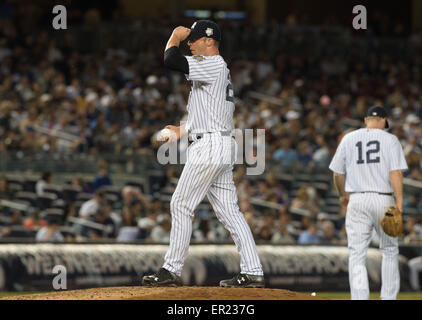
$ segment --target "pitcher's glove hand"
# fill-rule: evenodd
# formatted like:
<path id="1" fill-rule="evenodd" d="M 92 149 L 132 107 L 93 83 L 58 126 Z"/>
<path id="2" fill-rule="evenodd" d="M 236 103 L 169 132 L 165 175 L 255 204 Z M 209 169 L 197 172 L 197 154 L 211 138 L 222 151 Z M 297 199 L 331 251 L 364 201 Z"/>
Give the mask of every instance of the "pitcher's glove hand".
<path id="1" fill-rule="evenodd" d="M 392 206 L 388 208 L 380 222 L 382 228 L 384 232 L 388 235 L 392 237 L 399 237 L 402 235 L 403 227 L 403 223 L 402 214 L 400 210 L 397 208 Z"/>

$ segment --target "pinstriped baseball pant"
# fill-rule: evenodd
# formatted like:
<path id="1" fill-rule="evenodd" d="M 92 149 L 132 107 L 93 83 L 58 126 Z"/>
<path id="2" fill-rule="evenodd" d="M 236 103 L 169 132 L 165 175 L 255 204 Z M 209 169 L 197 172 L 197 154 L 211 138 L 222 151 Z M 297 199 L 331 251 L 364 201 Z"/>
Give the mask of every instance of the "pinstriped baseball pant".
<path id="1" fill-rule="evenodd" d="M 229 136 L 222 136 L 218 133 L 204 135 L 201 139 L 193 142 L 188 148 L 187 160 L 170 203 L 170 209 L 172 217 L 172 224 L 169 248 L 165 256 L 164 268 L 180 276 L 186 258 L 188 254 L 189 245 L 192 232 L 192 223 L 194 216 L 194 211 L 206 195 L 218 219 L 230 233 L 240 255 L 240 268 L 242 273 L 256 275 L 263 275 L 262 267 L 258 255 L 256 246 L 250 229 L 238 207 L 238 200 L 232 174 L 237 147 L 236 141 Z"/>
<path id="2" fill-rule="evenodd" d="M 383 216 L 387 208 L 395 204 L 393 196 L 381 195 L 374 193 L 366 193 L 364 194 L 351 194 L 347 209 L 346 220 L 346 230 L 348 242 L 349 254 L 349 281 L 352 300 L 365 300 L 369 299 L 369 286 L 366 265 L 366 253 L 371 240 L 373 228 L 375 229 L 380 239 L 380 248 L 382 255 L 382 273 L 381 299 L 386 300 L 394 300 L 399 292 L 400 286 L 400 279 L 398 259 L 398 239 L 391 237 L 384 233 L 379 222 Z"/>

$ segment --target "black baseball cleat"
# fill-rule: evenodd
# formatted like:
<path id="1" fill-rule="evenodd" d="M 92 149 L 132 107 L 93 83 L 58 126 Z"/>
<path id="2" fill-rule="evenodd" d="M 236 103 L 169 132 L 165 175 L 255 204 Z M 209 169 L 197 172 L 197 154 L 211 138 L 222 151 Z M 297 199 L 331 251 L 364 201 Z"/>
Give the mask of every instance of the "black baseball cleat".
<path id="1" fill-rule="evenodd" d="M 223 287 L 248 288 L 264 288 L 265 284 L 264 277 L 260 275 L 239 274 L 234 277 L 235 278 L 220 281 L 220 286 Z"/>
<path id="2" fill-rule="evenodd" d="M 155 274 L 147 276 L 142 277 L 142 285 L 145 286 L 168 286 L 173 287 L 182 286 L 182 281 L 180 277 L 174 273 L 167 270 L 163 268 L 160 268 L 158 272 Z"/>

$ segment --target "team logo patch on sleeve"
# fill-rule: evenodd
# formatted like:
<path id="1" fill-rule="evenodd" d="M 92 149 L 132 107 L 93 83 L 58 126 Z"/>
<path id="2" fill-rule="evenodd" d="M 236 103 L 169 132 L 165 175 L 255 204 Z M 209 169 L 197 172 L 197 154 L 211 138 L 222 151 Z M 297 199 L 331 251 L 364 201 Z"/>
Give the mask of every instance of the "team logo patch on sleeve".
<path id="1" fill-rule="evenodd" d="M 193 58 L 199 62 L 205 60 L 204 56 L 200 55 L 193 55 Z"/>

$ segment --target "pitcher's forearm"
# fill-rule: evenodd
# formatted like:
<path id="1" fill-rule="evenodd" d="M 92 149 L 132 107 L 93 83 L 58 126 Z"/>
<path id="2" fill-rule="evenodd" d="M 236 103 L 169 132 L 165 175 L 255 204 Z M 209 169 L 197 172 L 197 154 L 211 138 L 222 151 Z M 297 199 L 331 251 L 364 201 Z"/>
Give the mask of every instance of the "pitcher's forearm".
<path id="1" fill-rule="evenodd" d="M 165 51 L 170 48 L 174 46 L 178 47 L 180 46 L 180 42 L 182 42 L 178 39 L 180 38 L 178 38 L 173 35 L 171 35 L 167 43 L 164 51 Z"/>
<path id="2" fill-rule="evenodd" d="M 345 175 L 336 173 L 334 173 L 333 178 L 335 187 L 340 197 L 345 196 L 347 195 L 345 191 Z"/>
<path id="3" fill-rule="evenodd" d="M 403 203 L 403 178 L 402 171 L 400 170 L 395 170 L 390 172 L 390 180 L 393 190 L 396 202 L 396 207 L 400 209 L 400 211 L 402 211 Z"/>
<path id="4" fill-rule="evenodd" d="M 180 135 L 181 136 L 183 136 L 187 134 L 187 132 L 185 124 L 184 124 L 180 126 L 179 125 Z"/>

